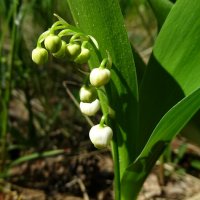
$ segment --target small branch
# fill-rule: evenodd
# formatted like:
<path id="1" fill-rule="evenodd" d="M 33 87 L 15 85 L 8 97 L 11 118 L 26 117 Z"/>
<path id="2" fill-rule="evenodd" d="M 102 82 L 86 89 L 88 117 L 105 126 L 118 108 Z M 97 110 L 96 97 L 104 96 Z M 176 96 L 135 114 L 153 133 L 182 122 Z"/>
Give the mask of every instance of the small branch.
<path id="1" fill-rule="evenodd" d="M 77 183 L 78 183 L 83 194 L 83 199 L 86 200 L 90 200 L 86 190 L 86 188 L 83 182 L 80 178 L 77 177 Z"/>
<path id="2" fill-rule="evenodd" d="M 78 101 L 76 99 L 69 89 L 67 85 L 69 84 L 67 83 L 69 82 L 65 81 L 63 83 L 64 88 L 65 86 L 66 91 L 70 98 L 74 103 L 79 110 L 80 110 Z M 91 127 L 95 125 L 93 123 L 90 119 L 90 118 L 84 115 L 85 118 L 88 123 Z"/>
<path id="3" fill-rule="evenodd" d="M 72 180 L 66 184 L 67 187 L 71 187 L 77 183 L 78 183 L 81 191 L 82 191 L 83 195 L 83 200 L 90 200 L 90 199 L 87 193 L 86 188 L 83 182 L 79 177 L 75 176 L 73 180 Z"/>

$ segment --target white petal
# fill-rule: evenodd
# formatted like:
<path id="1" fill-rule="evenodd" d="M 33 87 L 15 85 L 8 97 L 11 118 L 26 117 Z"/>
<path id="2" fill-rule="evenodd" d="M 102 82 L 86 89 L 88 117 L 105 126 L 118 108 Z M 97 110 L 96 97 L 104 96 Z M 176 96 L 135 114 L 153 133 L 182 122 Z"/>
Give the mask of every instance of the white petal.
<path id="1" fill-rule="evenodd" d="M 104 125 L 104 127 L 103 127 L 98 124 L 98 125 L 93 126 L 90 131 L 89 133 L 89 137 L 91 141 L 97 149 L 98 148 L 103 148 L 107 147 L 112 139 L 113 133 L 112 129 L 108 126 Z"/>
<path id="2" fill-rule="evenodd" d="M 88 116 L 92 116 L 95 115 L 100 108 L 100 103 L 98 99 L 97 99 L 91 103 L 88 103 L 80 102 L 80 109 L 82 113 Z"/>

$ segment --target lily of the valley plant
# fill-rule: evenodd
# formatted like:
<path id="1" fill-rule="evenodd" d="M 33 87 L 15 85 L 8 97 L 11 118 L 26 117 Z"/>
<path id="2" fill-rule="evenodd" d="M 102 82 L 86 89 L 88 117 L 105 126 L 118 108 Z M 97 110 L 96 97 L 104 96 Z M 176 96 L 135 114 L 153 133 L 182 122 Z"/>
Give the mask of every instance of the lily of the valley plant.
<path id="1" fill-rule="evenodd" d="M 150 59 L 141 76 L 137 77 L 136 72 L 142 66 L 135 66 L 138 56 L 134 58 L 124 25 L 123 18 L 121 14 L 118 0 L 83 0 L 67 0 L 76 26 L 70 25 L 61 18 L 39 37 L 36 48 L 32 51 L 32 58 L 35 63 L 42 65 L 47 62 L 49 54 L 57 58 L 66 59 L 79 65 L 88 63 L 91 71 L 80 91 L 80 110 L 84 115 L 92 116 L 101 110 L 103 114 L 99 124 L 93 126 L 89 132 L 89 138 L 96 148 L 105 148 L 111 144 L 114 163 L 114 171 L 115 175 L 114 186 L 116 200 L 132 200 L 136 199 L 144 181 L 159 157 L 172 140 L 200 108 L 200 19 L 200 4 L 199 0 L 190 1 L 186 0 L 179 0 L 173 5 L 169 0 L 148 0 L 158 20 L 158 35 Z"/>

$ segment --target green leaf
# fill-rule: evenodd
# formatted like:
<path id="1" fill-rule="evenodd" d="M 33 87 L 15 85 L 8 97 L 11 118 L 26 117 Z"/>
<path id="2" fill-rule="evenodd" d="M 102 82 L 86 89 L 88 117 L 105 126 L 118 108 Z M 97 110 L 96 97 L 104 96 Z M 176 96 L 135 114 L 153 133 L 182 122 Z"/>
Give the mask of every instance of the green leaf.
<path id="1" fill-rule="evenodd" d="M 122 194 L 124 194 L 123 199 L 135 199 L 145 179 L 151 170 L 157 160 L 167 146 L 175 136 L 185 125 L 198 110 L 200 107 L 200 88 L 190 95 L 186 97 L 169 110 L 163 117 L 154 129 L 152 134 L 148 141 L 143 150 L 134 163 L 130 165 L 124 173 L 121 185 L 122 185 Z M 132 189 L 132 193 L 130 193 L 131 187 Z"/>
<path id="2" fill-rule="evenodd" d="M 200 18 L 200 5 L 197 0 L 193 1 L 188 4 L 188 0 L 179 0 L 174 6 L 167 18 L 159 34 L 144 76 L 142 82 L 140 89 L 140 117 L 139 121 L 140 125 L 139 151 L 143 151 L 135 163 L 130 166 L 124 174 L 122 184 L 122 194 L 124 194 L 124 199 L 134 199 L 148 174 L 158 158 L 172 138 L 178 133 L 199 108 L 199 103 L 200 71 L 200 46 L 198 45 L 200 42 L 200 21 L 195 19 Z M 129 194 L 131 184 L 132 184 L 133 194 Z M 177 104 L 182 99 L 181 103 Z M 176 106 L 171 109 L 175 104 Z M 149 139 L 148 143 L 145 142 Z"/>
<path id="3" fill-rule="evenodd" d="M 116 117 L 111 125 L 114 132 L 113 151 L 115 162 L 115 174 L 116 180 L 121 176 L 128 165 L 134 161 L 138 154 L 137 149 L 138 142 L 136 138 L 138 138 L 137 124 L 138 118 L 138 94 L 136 72 L 131 48 L 124 25 L 123 18 L 120 9 L 119 4 L 117 0 L 106 0 L 102 1 L 96 0 L 68 0 L 69 6 L 73 16 L 76 25 L 85 33 L 92 36 L 97 40 L 99 45 L 100 55 L 94 51 L 90 60 L 90 68 L 98 67 L 101 59 L 107 57 L 107 50 L 109 53 L 113 61 L 111 82 L 106 87 L 106 91 L 111 108 L 115 110 L 116 114 Z M 101 100 L 104 99 L 103 95 L 99 95 Z M 117 192 L 121 193 L 119 187 Z M 103 112 L 105 113 L 106 109 L 105 106 Z M 118 199 L 118 194 L 116 194 L 116 199 Z M 117 181 L 114 187 L 118 184 Z M 119 167 L 120 162 L 120 169 Z"/>
<path id="4" fill-rule="evenodd" d="M 200 87 L 200 36 L 200 20 L 196 20 L 200 18 L 200 4 L 198 0 L 191 1 L 188 5 L 188 0 L 181 0 L 177 1 L 167 18 L 159 34 L 153 49 L 153 53 L 149 62 L 140 90 L 140 135 L 142 135 L 140 143 L 142 149 L 152 132 L 152 131 L 162 116 L 174 105 L 185 96 L 187 96 L 195 90 Z"/>
<path id="5" fill-rule="evenodd" d="M 185 94 L 185 96 L 189 94 L 200 86 L 200 44 L 200 20 L 196 20 L 200 18 L 200 4 L 198 0 L 193 0 L 189 5 L 187 0 L 181 0 L 176 3 L 174 8 L 170 14 L 164 26 L 161 31 L 154 48 L 154 54 L 156 58 L 168 73 L 172 75 L 177 82 L 181 87 Z"/>

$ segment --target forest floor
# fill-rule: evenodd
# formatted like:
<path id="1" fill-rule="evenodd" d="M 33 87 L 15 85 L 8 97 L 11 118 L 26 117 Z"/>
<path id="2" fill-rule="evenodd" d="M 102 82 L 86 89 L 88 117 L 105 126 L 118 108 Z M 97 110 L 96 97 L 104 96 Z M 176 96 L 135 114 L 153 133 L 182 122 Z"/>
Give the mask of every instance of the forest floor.
<path id="1" fill-rule="evenodd" d="M 12 176 L 6 180 L 0 182 L 1 193 L 0 194 L 0 200 L 113 200 L 113 164 L 110 152 L 109 150 L 104 150 L 98 151 L 94 150 L 86 152 L 80 152 L 73 156 L 69 148 L 66 153 L 56 156 L 24 163 L 12 168 L 11 173 Z M 200 158 L 200 149 L 192 144 L 188 145 L 183 157 L 181 158 L 176 166 L 172 163 L 167 163 L 161 164 L 158 162 L 145 182 L 139 196 L 138 200 L 200 200 L 200 171 L 191 166 L 191 158 L 196 159 Z M 172 144 L 175 152 L 178 147 L 182 144 L 182 140 L 176 139 Z M 83 142 L 82 146 L 86 145 L 87 142 Z"/>

